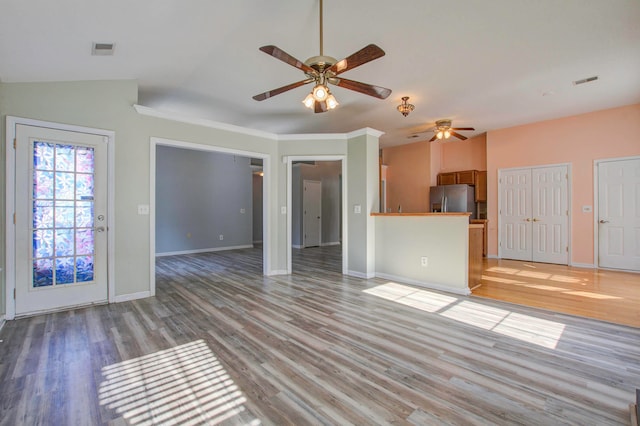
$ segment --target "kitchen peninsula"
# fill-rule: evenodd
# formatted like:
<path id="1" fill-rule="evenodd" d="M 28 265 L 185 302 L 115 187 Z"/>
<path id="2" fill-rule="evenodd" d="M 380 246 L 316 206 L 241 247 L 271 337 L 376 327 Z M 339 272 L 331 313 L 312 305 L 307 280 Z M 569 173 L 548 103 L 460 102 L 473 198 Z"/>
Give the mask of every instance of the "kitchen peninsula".
<path id="1" fill-rule="evenodd" d="M 472 288 L 479 284 L 482 270 L 482 225 L 469 223 L 469 213 L 371 213 L 375 219 L 376 245 L 376 277 L 405 282 L 430 288 L 465 295 L 470 294 Z"/>

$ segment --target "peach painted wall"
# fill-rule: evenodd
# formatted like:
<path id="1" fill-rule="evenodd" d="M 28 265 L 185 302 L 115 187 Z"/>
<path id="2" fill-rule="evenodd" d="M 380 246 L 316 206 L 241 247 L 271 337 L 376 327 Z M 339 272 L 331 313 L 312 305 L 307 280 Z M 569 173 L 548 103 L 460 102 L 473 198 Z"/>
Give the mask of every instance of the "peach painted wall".
<path id="1" fill-rule="evenodd" d="M 497 177 L 499 169 L 539 166 L 567 163 L 571 164 L 571 196 L 570 200 L 571 216 L 571 263 L 585 266 L 594 264 L 594 220 L 593 213 L 582 213 L 582 205 L 594 206 L 594 160 L 640 155 L 640 104 L 627 106 L 488 132 L 486 141 L 488 181 L 489 256 L 496 256 L 498 252 L 497 238 L 498 188 Z"/>
<path id="2" fill-rule="evenodd" d="M 431 143 L 432 168 L 431 172 L 433 185 L 435 185 L 437 174 L 441 172 L 447 172 L 467 170 L 486 170 L 487 161 L 486 150 L 486 133 L 474 137 L 463 141 L 455 138 L 451 138 L 445 142 L 441 141 L 435 141 Z"/>
<path id="3" fill-rule="evenodd" d="M 430 149 L 429 142 L 423 141 L 414 143 L 386 148 L 382 149 L 383 164 L 387 165 L 387 205 L 394 212 L 398 212 L 398 205 L 402 206 L 402 212 L 427 212 L 430 181 Z"/>

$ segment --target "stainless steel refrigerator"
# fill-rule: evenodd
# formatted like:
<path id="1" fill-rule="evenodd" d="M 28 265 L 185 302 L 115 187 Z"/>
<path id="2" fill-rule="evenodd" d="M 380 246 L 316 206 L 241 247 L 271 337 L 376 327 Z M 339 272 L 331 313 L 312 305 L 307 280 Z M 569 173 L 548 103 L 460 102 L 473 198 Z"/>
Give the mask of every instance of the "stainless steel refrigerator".
<path id="1" fill-rule="evenodd" d="M 430 212 L 471 212 L 470 218 L 474 220 L 477 216 L 477 212 L 475 200 L 475 187 L 463 184 L 455 185 L 442 185 L 430 187 Z"/>

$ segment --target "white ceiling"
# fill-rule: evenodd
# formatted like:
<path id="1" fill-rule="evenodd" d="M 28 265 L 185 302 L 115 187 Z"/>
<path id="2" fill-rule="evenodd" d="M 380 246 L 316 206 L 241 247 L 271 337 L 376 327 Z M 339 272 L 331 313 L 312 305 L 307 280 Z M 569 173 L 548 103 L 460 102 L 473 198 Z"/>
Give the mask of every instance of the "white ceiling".
<path id="1" fill-rule="evenodd" d="M 412 134 L 429 129 L 437 119 L 452 118 L 454 127 L 476 127 L 476 132 L 464 132 L 468 137 L 495 129 L 640 102 L 640 0 L 324 0 L 324 54 L 341 59 L 372 42 L 386 51 L 386 56 L 344 73 L 343 77 L 389 88 L 394 92 L 384 101 L 338 87 L 331 87 L 341 106 L 332 111 L 316 115 L 300 103 L 312 87 L 304 86 L 258 103 L 252 96 L 305 78 L 302 72 L 257 50 L 262 45 L 273 44 L 302 61 L 319 54 L 318 0 L 106 0 L 0 0 L 0 82 L 64 81 L 110 79 L 138 79 L 140 104 L 160 110 L 277 133 L 346 132 L 369 126 L 387 133 L 380 139 L 383 147 L 431 138 L 432 132 L 419 139 L 407 139 Z M 92 42 L 115 42 L 115 56 L 91 56 Z M 396 109 L 402 96 L 409 96 L 416 110 L 405 118 Z M 598 75 L 598 81 L 574 87 L 572 81 Z"/>

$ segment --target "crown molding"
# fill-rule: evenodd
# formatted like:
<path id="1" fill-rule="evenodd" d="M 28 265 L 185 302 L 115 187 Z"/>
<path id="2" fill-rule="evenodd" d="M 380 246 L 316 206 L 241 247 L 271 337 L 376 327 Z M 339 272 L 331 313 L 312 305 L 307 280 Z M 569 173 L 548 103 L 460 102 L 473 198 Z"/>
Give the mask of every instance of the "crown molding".
<path id="1" fill-rule="evenodd" d="M 167 112 L 136 104 L 132 105 L 137 113 L 141 115 L 184 123 L 253 136 L 274 140 L 282 141 L 301 140 L 347 140 L 356 137 L 366 135 L 377 137 L 384 135 L 384 132 L 367 127 L 347 133 L 321 133 L 299 134 L 277 134 L 216 121 L 202 118 L 187 117 L 171 112 Z"/>

